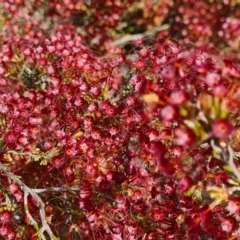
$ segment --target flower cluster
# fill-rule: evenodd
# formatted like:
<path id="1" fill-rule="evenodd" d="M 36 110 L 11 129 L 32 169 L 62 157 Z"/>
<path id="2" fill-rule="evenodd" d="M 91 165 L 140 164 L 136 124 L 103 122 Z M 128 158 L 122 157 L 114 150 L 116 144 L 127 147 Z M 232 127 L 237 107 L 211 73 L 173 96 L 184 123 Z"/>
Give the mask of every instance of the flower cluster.
<path id="1" fill-rule="evenodd" d="M 176 16 L 168 31 L 177 31 L 182 40 L 161 40 L 162 36 L 154 40 L 136 39 L 130 52 L 128 46 L 112 49 L 105 54 L 109 38 L 105 33 L 118 25 L 123 17 L 136 16 L 134 1 L 126 1 L 123 5 L 119 0 L 99 1 L 53 1 L 47 7 L 40 1 L 24 1 L 10 0 L 2 3 L 3 14 L 1 20 L 4 24 L 0 41 L 0 185 L 0 236 L 4 239 L 110 239 L 116 240 L 155 239 L 235 239 L 238 235 L 240 207 L 239 186 L 240 177 L 239 164 L 240 135 L 239 130 L 239 89 L 240 67 L 238 56 L 222 54 L 212 49 L 213 44 L 225 44 L 237 48 L 234 32 L 230 32 L 238 27 L 237 15 L 237 3 L 198 1 L 196 6 L 202 11 L 190 10 L 195 1 L 162 1 L 153 6 L 154 12 L 146 14 L 153 4 L 149 1 L 136 7 L 147 6 L 142 18 L 138 16 L 137 23 L 147 28 L 157 23 L 171 22 L 173 9 L 177 8 Z M 188 45 L 187 37 L 194 35 L 198 43 L 210 39 L 209 45 Z M 160 20 L 156 19 L 161 5 L 164 14 Z M 96 38 L 99 42 L 89 43 L 88 37 Z M 102 47 L 97 54 L 94 50 L 98 44 Z M 79 32 L 79 27 L 88 29 L 85 33 Z M 218 40 L 221 34 L 227 37 L 223 41 Z M 229 9 L 236 11 L 234 16 L 230 16 Z M 210 16 L 216 16 L 215 21 L 209 22 Z M 80 21 L 81 13 L 87 18 Z M 227 9 L 218 12 L 225 4 Z M 212 31 L 212 26 L 216 27 L 217 33 Z M 115 14 L 108 14 L 110 8 Z M 210 14 L 206 12 L 210 5 Z M 181 26 L 190 26 L 184 30 Z"/>
<path id="2" fill-rule="evenodd" d="M 127 9 L 133 5 L 136 1 L 132 0 L 124 1 L 115 0 L 101 1 L 84 1 L 68 0 L 60 1 L 54 0 L 47 4 L 43 1 L 35 0 L 28 1 L 24 0 L 9 0 L 0 3 L 1 10 L 0 14 L 1 36 L 3 33 L 5 37 L 20 36 L 29 41 L 33 41 L 34 43 L 38 43 L 39 39 L 47 37 L 50 34 L 55 31 L 59 23 L 63 24 L 67 27 L 68 23 L 83 37 L 85 42 L 93 48 L 99 51 L 106 51 L 114 36 L 116 35 L 115 30 L 123 17 Z"/>
<path id="3" fill-rule="evenodd" d="M 171 8 L 172 16 L 172 20 L 173 22 L 171 32 L 173 36 L 177 36 L 182 38 L 183 42 L 190 42 L 195 43 L 199 45 L 209 42 L 208 46 L 212 48 L 217 46 L 222 49 L 225 46 L 229 46 L 230 48 L 237 49 L 239 48 L 239 41 L 237 35 L 239 31 L 239 24 L 238 20 L 239 16 L 239 2 L 232 0 L 209 1 L 207 0 L 194 1 L 190 0 L 177 1 L 179 2 L 177 4 L 173 4 Z M 195 10 L 198 9 L 199 11 Z"/>

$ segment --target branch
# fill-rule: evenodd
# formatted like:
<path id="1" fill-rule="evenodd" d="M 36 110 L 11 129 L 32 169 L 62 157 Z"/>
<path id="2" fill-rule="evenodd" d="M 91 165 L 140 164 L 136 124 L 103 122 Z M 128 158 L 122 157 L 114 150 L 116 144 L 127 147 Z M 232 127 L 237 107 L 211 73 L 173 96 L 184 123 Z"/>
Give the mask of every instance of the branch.
<path id="1" fill-rule="evenodd" d="M 229 240 L 233 240 L 239 237 L 240 235 L 240 233 L 236 233 L 236 234 L 228 239 Z"/>
<path id="2" fill-rule="evenodd" d="M 52 192 L 67 191 L 77 192 L 80 191 L 80 188 L 76 188 L 64 187 L 55 187 L 51 188 L 47 188 L 45 189 L 46 188 L 40 189 L 41 188 L 37 189 L 32 189 L 32 191 L 34 191 L 36 193 Z"/>
<path id="3" fill-rule="evenodd" d="M 231 196 L 234 192 L 239 191 L 240 191 L 240 186 L 233 186 L 235 187 L 231 187 L 227 188 L 229 196 L 230 194 Z"/>
<path id="4" fill-rule="evenodd" d="M 28 210 L 28 205 L 27 207 L 28 201 L 28 195 L 31 195 L 36 202 L 39 208 L 40 217 L 42 225 L 42 229 L 41 227 L 40 232 L 41 239 L 46 239 L 44 235 L 45 230 L 50 238 L 51 239 L 57 239 L 54 235 L 46 219 L 45 206 L 44 202 L 42 200 L 35 191 L 31 189 L 26 185 L 18 178 L 12 173 L 8 171 L 8 170 L 0 161 L 0 170 L 2 170 L 7 176 L 10 179 L 16 184 L 20 186 L 24 193 L 24 206 L 25 212 L 29 220 L 31 225 L 35 225 L 34 226 L 37 231 L 39 228 L 37 223 L 33 218 Z"/>
<path id="5" fill-rule="evenodd" d="M 214 140 L 212 138 L 211 143 L 211 145 L 214 150 L 217 151 L 222 154 L 222 160 L 226 163 L 227 163 L 230 168 L 232 172 L 239 181 L 240 179 L 240 173 L 237 168 L 234 162 L 233 151 L 231 146 L 228 144 L 225 149 L 225 146 L 224 148 L 218 145 L 216 145 Z"/>
<path id="6" fill-rule="evenodd" d="M 59 153 L 59 149 L 57 148 L 53 148 L 50 150 L 46 152 L 40 152 L 39 149 L 36 148 L 33 152 L 18 152 L 14 150 L 10 150 L 5 153 L 7 154 L 11 154 L 21 156 L 26 156 L 30 158 L 35 161 L 38 161 L 42 159 L 42 163 L 44 159 L 45 160 L 51 159 Z"/>
<path id="7" fill-rule="evenodd" d="M 29 220 L 30 222 L 30 224 L 34 226 L 34 227 L 37 231 L 39 230 L 38 223 L 34 220 L 32 216 L 28 210 L 28 198 L 29 192 L 24 191 L 24 210 L 26 214 L 28 222 Z"/>
<path id="8" fill-rule="evenodd" d="M 170 28 L 170 26 L 169 24 L 166 24 L 159 26 L 147 31 L 143 33 L 136 34 L 123 36 L 123 37 L 116 40 L 113 43 L 114 46 L 125 45 L 130 42 L 135 40 L 144 38 L 149 36 L 153 36 L 155 33 L 159 32 L 164 31 Z"/>
<path id="9" fill-rule="evenodd" d="M 228 162 L 229 166 L 231 169 L 233 173 L 238 180 L 240 180 L 240 173 L 237 168 L 234 162 L 233 155 L 233 151 L 230 145 L 228 145 L 227 148 L 229 154 L 229 158 Z"/>

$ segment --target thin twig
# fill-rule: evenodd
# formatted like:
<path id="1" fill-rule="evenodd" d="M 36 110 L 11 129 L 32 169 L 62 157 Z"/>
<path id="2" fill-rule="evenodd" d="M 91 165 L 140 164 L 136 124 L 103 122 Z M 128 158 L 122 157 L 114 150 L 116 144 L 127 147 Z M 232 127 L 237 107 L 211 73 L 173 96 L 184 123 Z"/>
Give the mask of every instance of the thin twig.
<path id="1" fill-rule="evenodd" d="M 40 217 L 42 225 L 42 229 L 41 227 L 40 232 L 41 239 L 46 239 L 44 235 L 45 230 L 46 231 L 51 240 L 53 239 L 57 239 L 54 235 L 49 225 L 46 220 L 45 205 L 41 198 L 38 195 L 38 194 L 26 185 L 18 178 L 13 173 L 9 172 L 7 168 L 0 162 L 0 170 L 1 170 L 6 174 L 8 178 L 14 182 L 16 184 L 20 186 L 24 193 L 24 205 L 25 211 L 29 219 L 31 224 L 37 229 L 37 223 L 33 218 L 29 212 L 27 207 L 28 195 L 31 195 L 36 202 L 39 208 Z"/>
<path id="2" fill-rule="evenodd" d="M 211 145 L 214 150 L 220 153 L 222 153 L 222 160 L 229 165 L 230 168 L 237 179 L 238 180 L 240 180 L 240 173 L 237 168 L 234 162 L 234 157 L 232 148 L 229 143 L 226 148 L 223 148 L 218 145 L 216 145 L 214 140 L 212 138 L 211 143 Z"/>
<path id="3" fill-rule="evenodd" d="M 76 188 L 64 187 L 52 187 L 54 188 L 49 188 L 43 189 L 45 188 L 41 189 L 42 188 L 32 189 L 32 191 L 34 191 L 36 193 L 53 192 L 67 191 L 71 191 L 76 192 L 80 191 L 80 188 Z"/>
<path id="4" fill-rule="evenodd" d="M 230 195 L 237 191 L 240 191 L 240 186 L 233 186 L 235 187 L 231 187 L 227 188 L 228 192 Z"/>
<path id="5" fill-rule="evenodd" d="M 240 173 L 237 168 L 234 162 L 233 155 L 233 151 L 230 145 L 228 145 L 227 148 L 229 155 L 229 160 L 228 162 L 229 166 L 231 169 L 233 173 L 238 180 L 240 180 Z"/>
<path id="6" fill-rule="evenodd" d="M 236 234 L 227 240 L 233 240 L 240 236 L 240 233 L 238 233 Z"/>
<path id="7" fill-rule="evenodd" d="M 35 154 L 34 154 L 30 152 L 27 152 L 23 153 L 12 150 L 10 150 L 5 153 L 7 154 L 12 154 L 22 156 L 28 156 L 34 158 L 34 157 L 39 155 Z"/>
<path id="8" fill-rule="evenodd" d="M 160 26 L 159 26 L 150 30 L 145 31 L 147 32 L 137 34 L 129 35 L 127 35 L 114 41 L 113 44 L 114 46 L 125 45 L 130 42 L 150 36 L 152 36 L 156 33 L 159 32 L 164 31 L 170 28 L 170 26 L 169 24 L 165 24 Z"/>
<path id="9" fill-rule="evenodd" d="M 28 198 L 29 192 L 25 191 L 24 192 L 24 210 L 26 214 L 27 218 L 27 219 L 30 223 L 30 224 L 34 226 L 37 231 L 39 230 L 38 224 L 33 218 L 28 209 Z"/>

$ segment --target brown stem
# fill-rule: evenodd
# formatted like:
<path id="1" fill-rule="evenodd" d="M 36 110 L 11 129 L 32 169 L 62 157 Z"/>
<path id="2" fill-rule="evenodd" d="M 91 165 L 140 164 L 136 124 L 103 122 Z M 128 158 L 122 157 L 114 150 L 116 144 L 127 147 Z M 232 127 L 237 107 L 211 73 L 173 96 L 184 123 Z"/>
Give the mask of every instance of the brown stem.
<path id="1" fill-rule="evenodd" d="M 39 208 L 40 217 L 42 226 L 40 230 L 39 234 L 41 237 L 41 239 L 46 239 L 44 235 L 45 230 L 50 238 L 51 239 L 57 239 L 54 235 L 46 219 L 45 206 L 44 202 L 42 200 L 34 190 L 30 188 L 21 181 L 17 176 L 12 173 L 0 162 L 0 170 L 2 170 L 7 176 L 7 177 L 20 187 L 24 193 L 24 206 L 25 212 L 29 220 L 31 225 L 34 225 L 35 228 L 38 229 L 37 223 L 33 218 L 28 210 L 28 195 L 31 195 L 36 202 Z"/>
<path id="2" fill-rule="evenodd" d="M 159 26 L 150 30 L 145 31 L 147 32 L 136 34 L 123 36 L 123 37 L 116 40 L 113 43 L 114 46 L 125 45 L 130 42 L 150 36 L 152 36 L 156 33 L 159 32 L 164 31 L 170 28 L 170 26 L 169 24 L 165 24 L 161 26 Z"/>

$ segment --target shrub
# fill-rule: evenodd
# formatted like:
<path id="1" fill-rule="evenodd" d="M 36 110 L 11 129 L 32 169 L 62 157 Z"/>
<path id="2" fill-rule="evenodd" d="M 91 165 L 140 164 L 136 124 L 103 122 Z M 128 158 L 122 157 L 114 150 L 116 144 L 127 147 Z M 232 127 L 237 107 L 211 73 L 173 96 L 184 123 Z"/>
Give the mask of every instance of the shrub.
<path id="1" fill-rule="evenodd" d="M 237 33 L 239 26 L 238 1 L 195 1 L 186 0 L 172 1 L 127 1 L 123 2 L 116 0 L 98 1 L 52 1 L 48 4 L 39 1 L 10 0 L 1 2 L 0 73 L 0 167 L 1 173 L 0 206 L 0 234 L 3 239 L 196 239 L 236 239 L 239 235 L 239 193 L 240 187 L 239 156 L 239 85 L 240 71 Z"/>

